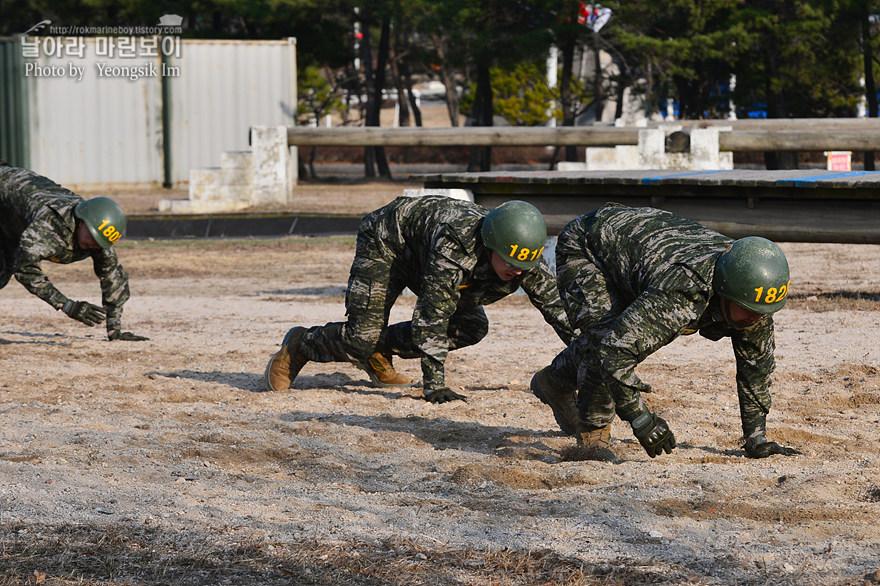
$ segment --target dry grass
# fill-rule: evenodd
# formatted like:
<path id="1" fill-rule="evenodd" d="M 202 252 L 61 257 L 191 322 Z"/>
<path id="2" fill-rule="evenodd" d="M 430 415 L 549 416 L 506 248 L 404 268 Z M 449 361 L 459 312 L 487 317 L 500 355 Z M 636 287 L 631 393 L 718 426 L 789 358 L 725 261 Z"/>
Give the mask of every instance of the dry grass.
<path id="1" fill-rule="evenodd" d="M 840 291 L 816 293 L 807 292 L 791 295 L 785 307 L 803 309 L 814 312 L 841 311 L 849 310 L 858 311 L 880 311 L 880 292 Z"/>
<path id="2" fill-rule="evenodd" d="M 411 585 L 430 584 L 587 585 L 652 584 L 660 574 L 666 580 L 677 575 L 683 584 L 689 581 L 684 569 L 654 566 L 652 558 L 641 563 L 590 565 L 546 551 L 529 551 L 452 549 L 440 544 L 388 541 L 375 542 L 347 541 L 330 544 L 308 541 L 278 543 L 250 540 L 233 540 L 192 533 L 166 533 L 158 529 L 114 525 L 92 526 L 77 525 L 39 526 L 18 524 L 0 526 L 0 586 L 43 584 L 48 586 L 110 584 L 258 584 Z"/>

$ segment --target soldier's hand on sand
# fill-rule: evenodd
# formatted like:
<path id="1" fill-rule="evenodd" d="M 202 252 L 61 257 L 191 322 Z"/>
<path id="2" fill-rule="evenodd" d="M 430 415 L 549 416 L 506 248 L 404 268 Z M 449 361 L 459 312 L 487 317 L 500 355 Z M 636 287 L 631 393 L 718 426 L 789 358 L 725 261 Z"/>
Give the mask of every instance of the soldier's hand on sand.
<path id="1" fill-rule="evenodd" d="M 453 391 L 447 387 L 441 387 L 443 388 L 428 390 L 427 388 L 424 392 L 425 398 L 429 402 L 437 404 L 449 402 L 455 400 L 461 400 L 466 402 L 466 397 Z"/>
<path id="2" fill-rule="evenodd" d="M 137 335 L 131 332 L 122 331 L 118 330 L 113 330 L 112 332 L 108 332 L 108 339 L 111 341 L 119 340 L 122 341 L 146 341 L 150 338 L 143 336 Z"/>
<path id="3" fill-rule="evenodd" d="M 101 323 L 105 318 L 105 312 L 103 308 L 84 301 L 75 301 L 68 299 L 61 309 L 66 315 L 83 323 L 91 327 Z"/>
<path id="4" fill-rule="evenodd" d="M 647 410 L 646 410 L 631 422 L 634 434 L 648 455 L 653 458 L 665 451 L 668 455 L 676 447 L 675 439 L 666 421 Z"/>

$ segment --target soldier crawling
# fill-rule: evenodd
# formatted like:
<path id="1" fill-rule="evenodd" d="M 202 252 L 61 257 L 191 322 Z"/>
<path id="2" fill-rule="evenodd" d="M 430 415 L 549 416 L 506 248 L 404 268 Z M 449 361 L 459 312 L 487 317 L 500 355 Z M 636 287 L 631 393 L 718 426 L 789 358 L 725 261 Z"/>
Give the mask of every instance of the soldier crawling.
<path id="1" fill-rule="evenodd" d="M 0 290 L 13 277 L 32 293 L 67 315 L 91 327 L 105 321 L 109 340 L 142 341 L 148 338 L 122 331 L 121 320 L 123 305 L 130 297 L 127 273 L 119 263 L 115 252 L 111 247 L 125 232 L 126 218 L 120 207 L 111 199 L 103 197 L 86 200 L 52 181 L 29 170 L 15 167 L 0 161 L 0 269 Z M 64 265 L 89 258 L 93 261 L 94 271 L 100 282 L 102 293 L 102 306 L 69 299 L 54 286 L 41 268 L 41 262 L 47 260 Z"/>
<path id="2" fill-rule="evenodd" d="M 437 404 L 466 398 L 446 386 L 444 366 L 448 351 L 476 344 L 488 333 L 488 319 L 482 306 L 495 302 L 521 288 L 566 345 L 574 338 L 561 303 L 554 278 L 542 255 L 547 236 L 544 218 L 532 204 L 512 200 L 490 211 L 476 204 L 441 196 L 401 197 L 365 216 L 360 226 L 345 300 L 347 321 L 306 328 L 296 326 L 286 333 L 280 350 L 270 359 L 265 372 L 266 388 L 277 391 L 288 389 L 306 362 L 354 362 L 379 386 L 408 386 L 411 381 L 393 368 L 392 357 L 421 358 L 424 399 Z M 388 326 L 391 308 L 406 286 L 418 296 L 411 320 Z"/>
<path id="3" fill-rule="evenodd" d="M 789 283 L 789 267 L 783 252 L 771 241 L 753 236 L 734 241 L 690 220 L 653 208 L 631 208 L 612 203 L 572 220 L 559 235 L 556 250 L 558 289 L 571 323 L 582 334 L 531 380 L 532 392 L 551 407 L 557 422 L 566 433 L 577 436 L 580 458 L 611 461 L 616 458 L 610 446 L 610 427 L 615 414 L 630 423 L 635 436 L 651 458 L 675 448 L 675 439 L 665 420 L 650 412 L 641 395 L 651 389 L 634 373 L 638 363 L 679 336 L 698 333 L 713 341 L 730 336 L 737 367 L 736 379 L 746 454 L 757 459 L 776 454 L 793 455 L 801 452 L 766 440 L 766 417 L 771 407 L 770 376 L 775 367 L 773 314 L 786 304 Z"/>

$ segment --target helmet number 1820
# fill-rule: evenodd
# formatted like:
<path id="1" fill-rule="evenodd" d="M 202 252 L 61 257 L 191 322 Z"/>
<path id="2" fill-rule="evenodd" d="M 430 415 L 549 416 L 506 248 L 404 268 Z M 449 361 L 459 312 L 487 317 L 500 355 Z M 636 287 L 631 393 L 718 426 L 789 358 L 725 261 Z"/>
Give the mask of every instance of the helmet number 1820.
<path id="1" fill-rule="evenodd" d="M 772 287 L 768 289 L 763 300 L 761 298 L 765 288 L 761 287 L 755 288 L 756 295 L 755 302 L 762 302 L 767 304 L 771 304 L 780 301 L 785 298 L 787 291 L 787 285 L 784 285 L 779 288 Z"/>

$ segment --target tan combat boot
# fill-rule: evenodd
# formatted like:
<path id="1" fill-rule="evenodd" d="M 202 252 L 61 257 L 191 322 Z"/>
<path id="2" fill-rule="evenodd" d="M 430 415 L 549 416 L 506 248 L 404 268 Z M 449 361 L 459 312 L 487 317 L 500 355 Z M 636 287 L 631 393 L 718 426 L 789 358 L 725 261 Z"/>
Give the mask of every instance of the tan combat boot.
<path id="1" fill-rule="evenodd" d="M 308 361 L 300 352 L 300 344 L 303 337 L 308 330 L 303 327 L 293 327 L 286 335 L 282 343 L 282 347 L 270 360 L 267 366 L 264 377 L 267 390 L 276 391 L 287 390 L 295 379 L 301 369 Z"/>
<path id="2" fill-rule="evenodd" d="M 356 364 L 367 373 L 374 384 L 380 387 L 406 387 L 411 386 L 411 380 L 407 377 L 397 372 L 393 367 L 391 355 L 375 351 L 365 364 L 360 362 Z"/>
<path id="3" fill-rule="evenodd" d="M 584 459 L 611 462 L 616 460 L 616 456 L 611 449 L 611 437 L 610 432 L 611 426 L 610 424 L 603 427 L 589 431 L 580 432 L 577 442 Z"/>
<path id="4" fill-rule="evenodd" d="M 576 389 L 566 387 L 555 381 L 550 372 L 550 365 L 534 375 L 530 383 L 530 388 L 535 396 L 551 407 L 555 419 L 564 433 L 568 435 L 576 435 L 578 428 L 578 422 L 579 416 L 576 404 Z"/>

